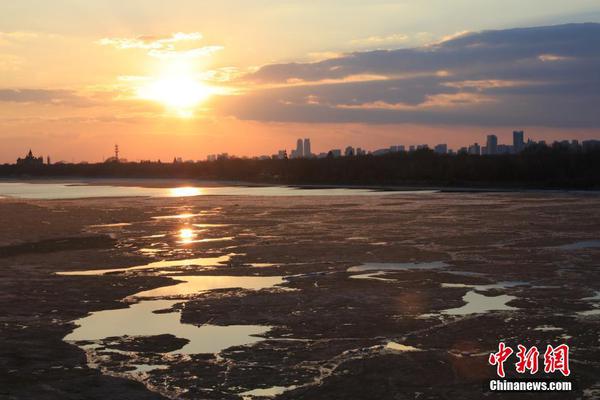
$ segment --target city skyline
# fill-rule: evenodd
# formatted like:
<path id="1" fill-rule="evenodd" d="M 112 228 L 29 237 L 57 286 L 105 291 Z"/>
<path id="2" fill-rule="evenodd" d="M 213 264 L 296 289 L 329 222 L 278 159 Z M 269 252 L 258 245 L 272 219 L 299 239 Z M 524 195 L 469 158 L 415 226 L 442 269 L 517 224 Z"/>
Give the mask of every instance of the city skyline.
<path id="1" fill-rule="evenodd" d="M 455 149 L 451 148 L 445 143 L 432 144 L 424 143 L 413 145 L 398 144 L 378 149 L 368 149 L 347 145 L 318 152 L 312 152 L 312 145 L 311 138 L 297 138 L 296 147 L 290 150 L 282 149 L 273 154 L 268 154 L 245 156 L 224 152 L 206 155 L 206 159 L 186 159 L 177 155 L 172 158 L 174 163 L 211 161 L 232 158 L 271 159 L 319 158 L 332 157 L 371 155 L 377 156 L 397 152 L 411 152 L 423 149 L 427 149 L 439 154 L 445 154 L 454 155 L 462 153 L 472 155 L 491 155 L 514 154 L 521 153 L 528 145 L 542 145 L 549 146 L 558 144 L 575 149 L 595 148 L 600 147 L 600 140 L 594 139 L 580 141 L 576 139 L 562 139 L 549 142 L 545 140 L 534 140 L 530 137 L 525 140 L 525 130 L 513 130 L 512 135 L 512 143 L 508 144 L 500 143 L 496 134 L 485 135 L 485 144 L 477 142 L 465 145 Z M 15 164 L 32 165 L 38 165 L 51 164 L 51 155 L 35 156 L 30 147 L 28 152 L 24 158 L 18 157 Z M 169 162 L 169 158 L 152 160 L 147 158 L 131 160 L 120 156 L 119 145 L 115 143 L 113 155 L 98 162 Z M 64 160 L 58 160 L 56 164 L 67 163 L 74 163 Z M 79 163 L 93 163 L 93 161 L 84 160 Z"/>
<path id="2" fill-rule="evenodd" d="M 46 2 L 28 0 L 0 5 L 0 163 L 10 161 L 34 144 L 57 160 L 98 162 L 112 154 L 106 143 L 120 143 L 130 159 L 202 158 L 223 151 L 244 156 L 276 152 L 299 137 L 311 137 L 320 149 L 335 148 L 340 142 L 374 150 L 390 144 L 446 143 L 450 148 L 479 140 L 481 132 L 509 132 L 515 125 L 548 142 L 567 137 L 579 140 L 600 138 L 600 117 L 594 106 L 600 102 L 596 70 L 600 67 L 600 4 L 587 1 L 486 1 L 458 0 L 450 4 L 441 0 L 354 2 L 331 0 L 315 4 L 297 1 L 279 2 L 264 0 L 251 4 L 242 1 L 204 2 L 177 0 L 166 5 L 156 0 L 124 2 L 91 0 L 82 5 L 65 0 Z"/>
<path id="3" fill-rule="evenodd" d="M 512 135 L 512 142 L 508 144 L 500 143 L 496 134 L 486 134 L 485 139 L 485 145 L 476 142 L 454 149 L 450 148 L 446 143 L 439 143 L 434 145 L 427 143 L 412 145 L 395 144 L 385 148 L 373 149 L 366 149 L 349 145 L 318 152 L 311 152 L 311 138 L 297 138 L 296 147 L 288 152 L 287 149 L 278 150 L 276 154 L 268 155 L 255 155 L 248 158 L 262 159 L 275 158 L 281 159 L 286 158 L 316 158 L 364 155 L 380 155 L 397 152 L 411 152 L 422 149 L 428 149 L 440 154 L 456 154 L 463 153 L 473 155 L 496 155 L 521 153 L 528 145 L 550 145 L 557 143 L 575 148 L 590 146 L 597 148 L 600 144 L 600 140 L 592 139 L 579 141 L 578 139 L 561 139 L 550 142 L 542 139 L 536 140 L 525 137 L 525 130 L 513 130 Z M 222 153 L 209 155 L 206 161 L 214 161 L 220 158 L 238 157 L 234 154 Z"/>

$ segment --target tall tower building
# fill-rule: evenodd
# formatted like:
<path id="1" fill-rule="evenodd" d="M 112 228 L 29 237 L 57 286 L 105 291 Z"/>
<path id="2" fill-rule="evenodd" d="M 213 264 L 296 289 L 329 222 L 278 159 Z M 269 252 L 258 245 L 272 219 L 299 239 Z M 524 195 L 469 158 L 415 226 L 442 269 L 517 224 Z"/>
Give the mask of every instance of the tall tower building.
<path id="1" fill-rule="evenodd" d="M 448 149 L 447 144 L 439 144 L 434 147 L 434 149 L 435 153 L 442 154 L 446 154 L 448 153 Z"/>
<path id="2" fill-rule="evenodd" d="M 498 140 L 496 135 L 487 135 L 487 143 L 486 141 L 487 154 L 490 155 L 497 154 L 497 152 Z"/>
<path id="3" fill-rule="evenodd" d="M 305 138 L 304 140 L 303 151 L 303 156 L 306 157 L 311 157 L 312 154 L 311 149 L 311 143 L 309 138 Z"/>
<path id="4" fill-rule="evenodd" d="M 474 155 L 479 155 L 481 154 L 481 150 L 480 146 L 477 142 L 472 145 L 468 147 L 468 153 Z"/>
<path id="5" fill-rule="evenodd" d="M 513 131 L 513 149 L 515 153 L 517 153 L 523 150 L 525 145 L 524 138 L 524 133 L 521 129 L 521 131 Z"/>
<path id="6" fill-rule="evenodd" d="M 300 137 L 297 141 L 297 145 L 295 154 L 296 158 L 301 158 L 304 156 L 303 145 L 303 141 Z"/>

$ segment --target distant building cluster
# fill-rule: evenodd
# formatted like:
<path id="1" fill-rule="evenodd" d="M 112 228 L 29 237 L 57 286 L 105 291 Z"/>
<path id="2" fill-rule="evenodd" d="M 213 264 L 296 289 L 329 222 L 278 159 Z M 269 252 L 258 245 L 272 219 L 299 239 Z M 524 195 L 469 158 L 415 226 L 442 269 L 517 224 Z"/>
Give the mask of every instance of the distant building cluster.
<path id="1" fill-rule="evenodd" d="M 219 154 L 211 154 L 207 156 L 207 161 L 225 160 L 229 158 L 229 154 L 227 153 L 223 153 Z M 181 161 L 181 158 L 178 159 Z"/>
<path id="2" fill-rule="evenodd" d="M 359 147 L 348 146 L 343 149 L 332 149 L 326 152 L 313 153 L 311 149 L 311 138 L 299 138 L 296 142 L 296 146 L 288 152 L 286 149 L 279 150 L 277 154 L 252 157 L 259 160 L 274 159 L 327 158 L 348 157 L 370 155 L 378 156 L 391 153 L 412 152 L 430 148 L 428 144 L 412 145 L 393 145 L 389 147 L 368 151 Z M 512 144 L 499 144 L 497 136 L 493 134 L 487 135 L 485 144 L 481 145 L 476 142 L 471 145 L 454 150 L 444 143 L 435 145 L 432 150 L 436 153 L 453 155 L 460 154 L 483 155 L 517 154 L 532 145 L 547 146 L 545 141 L 534 141 L 529 138 L 526 142 L 524 130 L 513 131 Z M 588 151 L 594 148 L 600 148 L 600 140 L 587 140 L 580 142 L 576 140 L 563 140 L 555 143 L 575 151 Z M 207 161 L 223 160 L 232 157 L 227 153 L 213 154 L 207 156 Z"/>
<path id="3" fill-rule="evenodd" d="M 547 146 L 546 141 L 534 141 L 530 139 L 524 141 L 524 131 L 513 131 L 513 137 L 512 144 L 499 144 L 497 136 L 493 134 L 487 135 L 485 146 L 480 146 L 477 142 L 467 147 L 462 147 L 456 152 L 477 155 L 517 154 L 521 152 L 528 147 L 533 145 L 542 146 Z M 555 141 L 552 145 L 559 145 L 570 149 L 574 151 L 588 151 L 594 148 L 600 147 L 600 141 L 596 140 L 587 140 L 580 142 L 577 140 L 565 140 L 561 141 Z"/>
<path id="4" fill-rule="evenodd" d="M 528 145 L 537 144 L 531 140 L 526 143 L 524 140 L 524 131 L 513 131 L 513 141 L 512 145 L 499 144 L 497 136 L 492 134 L 487 135 L 485 146 L 480 146 L 477 142 L 467 147 L 463 147 L 458 150 L 458 153 L 465 153 L 477 155 L 513 154 L 521 153 Z"/>
<path id="5" fill-rule="evenodd" d="M 526 143 L 524 140 L 524 131 L 513 131 L 513 144 L 509 145 L 499 144 L 497 136 L 492 134 L 487 136 L 485 145 L 482 146 L 477 142 L 467 147 L 462 147 L 457 150 L 450 149 L 445 143 L 435 145 L 432 150 L 438 154 L 460 154 L 483 155 L 508 154 L 516 154 L 522 151 L 528 146 L 537 143 L 530 140 Z M 430 149 L 426 143 L 421 145 L 410 145 L 407 150 L 404 145 L 391 146 L 390 148 L 375 150 L 370 154 L 377 155 L 398 152 L 411 152 L 423 149 Z M 536 144 L 546 144 L 543 141 Z"/>
<path id="6" fill-rule="evenodd" d="M 432 150 L 438 154 L 448 154 L 452 155 L 459 154 L 484 155 L 513 154 L 517 154 L 521 152 L 526 148 L 533 145 L 543 146 L 547 146 L 546 141 L 534 141 L 529 139 L 525 142 L 524 131 L 513 131 L 513 139 L 512 144 L 499 144 L 497 136 L 493 134 L 487 135 L 485 144 L 474 143 L 467 147 L 462 147 L 456 150 L 451 149 L 444 143 L 435 145 Z M 347 157 L 369 155 L 377 156 L 391 153 L 406 152 L 412 152 L 430 148 L 428 144 L 412 145 L 393 145 L 387 148 L 383 148 L 370 151 L 365 150 L 359 147 L 347 146 L 344 150 L 340 149 L 332 149 L 327 152 L 323 152 L 315 154 L 310 151 L 310 139 L 298 139 L 296 148 L 291 151 L 289 158 L 306 158 Z M 567 147 L 575 151 L 588 151 L 594 148 L 600 148 L 600 140 L 588 140 L 580 142 L 576 140 L 569 141 L 565 140 L 553 143 Z M 262 159 L 274 158 L 281 159 L 288 158 L 288 154 L 286 150 L 280 150 L 277 155 L 256 157 Z"/>
<path id="7" fill-rule="evenodd" d="M 430 149 L 427 144 L 404 146 L 406 145 L 393 145 L 388 148 L 384 148 L 371 151 L 365 150 L 359 147 L 347 146 L 344 150 L 340 149 L 332 149 L 327 152 L 322 152 L 314 155 L 311 150 L 311 142 L 309 138 L 302 139 L 298 138 L 296 148 L 291 150 L 290 154 L 285 150 L 279 150 L 277 154 L 272 156 L 263 156 L 258 158 L 263 159 L 274 158 L 279 159 L 294 158 L 306 158 L 347 157 L 368 155 L 368 154 L 376 156 L 392 153 L 405 152 L 412 152 L 424 149 Z M 478 155 L 511 154 L 519 153 L 528 145 L 535 143 L 530 140 L 526 143 L 524 141 L 524 131 L 513 131 L 513 145 L 507 145 L 498 144 L 498 140 L 496 135 L 487 135 L 486 146 L 481 146 L 477 143 L 467 147 L 463 147 L 455 151 L 448 148 L 447 144 L 438 144 L 434 146 L 433 151 L 439 154 L 450 154 L 465 153 Z M 214 156 L 209 156 L 208 161 L 215 160 Z M 545 142 L 538 142 L 541 144 Z"/>
<path id="8" fill-rule="evenodd" d="M 256 160 L 281 159 L 332 158 L 362 156 L 369 155 L 378 156 L 392 153 L 413 152 L 425 149 L 430 149 L 427 144 L 413 145 L 393 145 L 389 147 L 368 151 L 359 147 L 347 146 L 343 149 L 332 149 L 326 152 L 313 153 L 310 138 L 299 138 L 296 142 L 296 146 L 288 153 L 286 149 L 280 150 L 276 154 L 251 157 Z M 491 134 L 487 135 L 484 146 L 476 143 L 455 150 L 451 149 L 444 143 L 435 145 L 432 151 L 438 154 L 454 155 L 458 154 L 481 155 L 492 155 L 517 154 L 531 146 L 549 146 L 544 140 L 536 142 L 529 138 L 526 142 L 523 130 L 515 130 L 512 136 L 512 144 L 499 144 L 497 135 Z M 553 141 L 552 146 L 559 146 L 575 152 L 580 151 L 586 152 L 596 149 L 600 149 L 600 140 L 585 140 L 580 142 L 576 140 Z M 39 166 L 44 165 L 44 157 L 35 157 L 30 149 L 25 157 L 17 159 L 16 164 L 23 166 Z M 127 163 L 126 159 L 119 156 L 119 145 L 114 145 L 114 155 L 106 159 L 104 163 Z M 226 153 L 208 155 L 206 160 L 210 162 L 220 160 L 226 160 L 232 158 L 239 158 Z M 180 157 L 174 157 L 173 164 L 198 162 L 193 160 L 184 160 Z M 152 163 L 152 160 L 142 160 L 141 163 Z M 51 164 L 49 155 L 46 160 L 46 164 Z M 66 161 L 59 161 L 54 164 L 66 164 Z M 162 163 L 159 159 L 156 163 Z"/>
<path id="9" fill-rule="evenodd" d="M 312 158 L 313 156 L 311 149 L 311 142 L 309 138 L 301 139 L 300 137 L 297 141 L 296 148 L 292 150 L 291 149 L 290 158 Z M 281 151 L 281 149 L 278 153 L 278 158 L 286 155 L 285 150 Z"/>

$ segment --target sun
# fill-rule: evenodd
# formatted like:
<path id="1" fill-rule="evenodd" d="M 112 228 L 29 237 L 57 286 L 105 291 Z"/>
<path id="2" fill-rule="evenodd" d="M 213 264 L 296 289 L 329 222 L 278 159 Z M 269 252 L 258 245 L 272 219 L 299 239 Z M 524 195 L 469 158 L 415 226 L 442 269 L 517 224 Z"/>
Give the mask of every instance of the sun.
<path id="1" fill-rule="evenodd" d="M 137 90 L 137 97 L 142 99 L 155 101 L 161 103 L 166 107 L 181 117 L 191 117 L 195 108 L 201 103 L 208 99 L 213 93 L 213 89 L 209 86 L 189 76 L 166 76 L 151 80 Z"/>

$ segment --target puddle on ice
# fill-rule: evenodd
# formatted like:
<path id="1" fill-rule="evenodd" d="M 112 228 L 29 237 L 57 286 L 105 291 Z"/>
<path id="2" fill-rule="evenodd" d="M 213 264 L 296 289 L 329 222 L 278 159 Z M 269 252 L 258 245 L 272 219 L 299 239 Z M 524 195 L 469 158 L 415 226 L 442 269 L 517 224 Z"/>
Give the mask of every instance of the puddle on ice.
<path id="1" fill-rule="evenodd" d="M 406 345 L 401 344 L 396 342 L 391 341 L 386 344 L 385 349 L 388 350 L 399 352 L 411 352 L 422 351 L 422 350 L 412 346 Z"/>
<path id="2" fill-rule="evenodd" d="M 146 248 L 143 248 L 139 249 L 139 252 L 143 254 L 156 254 L 161 252 L 165 250 L 163 249 L 156 249 Z"/>
<path id="3" fill-rule="evenodd" d="M 176 236 L 179 240 L 178 239 L 178 243 L 183 244 L 200 243 L 222 241 L 229 241 L 235 239 L 235 237 L 231 236 L 211 238 L 205 238 L 197 239 L 200 233 L 206 232 L 206 229 L 198 229 L 182 228 L 177 232 Z"/>
<path id="4" fill-rule="evenodd" d="M 121 227 L 130 226 L 133 224 L 129 223 L 108 223 L 110 224 L 105 224 L 89 225 L 86 227 L 91 228 L 106 228 Z"/>
<path id="5" fill-rule="evenodd" d="M 591 302 L 600 301 L 600 291 L 596 291 L 594 295 L 590 297 L 582 298 L 582 300 L 591 301 Z"/>
<path id="6" fill-rule="evenodd" d="M 377 271 L 369 273 L 349 276 L 353 279 L 370 279 L 391 282 L 396 281 L 393 279 L 383 278 L 387 273 L 395 271 L 412 270 L 431 270 L 444 268 L 448 266 L 445 262 L 439 261 L 434 262 L 410 263 L 366 263 L 356 266 L 351 267 L 346 270 L 348 272 L 360 272 Z"/>
<path id="7" fill-rule="evenodd" d="M 144 374 L 145 373 L 156 370 L 164 370 L 169 368 L 169 366 L 167 365 L 162 365 L 142 364 L 132 364 L 132 365 L 135 369 L 132 373 Z"/>
<path id="8" fill-rule="evenodd" d="M 593 248 L 600 248 L 600 240 L 588 240 L 586 241 L 581 241 L 554 247 L 561 250 L 575 250 Z"/>
<path id="9" fill-rule="evenodd" d="M 380 276 L 384 276 L 389 272 L 383 271 L 379 271 L 377 272 L 369 273 L 365 274 L 353 275 L 349 277 L 352 279 L 368 279 L 384 281 L 389 282 L 395 282 L 396 280 L 394 279 L 384 278 Z"/>
<path id="10" fill-rule="evenodd" d="M 583 316 L 593 316 L 600 315 L 600 291 L 596 291 L 594 295 L 594 296 L 583 298 L 581 299 L 591 302 L 594 308 L 595 309 L 584 311 L 579 312 L 576 314 Z"/>
<path id="11" fill-rule="evenodd" d="M 153 216 L 152 218 L 157 220 L 168 219 L 187 219 L 203 215 L 205 215 L 205 213 L 182 213 L 180 214 L 169 215 L 157 216 Z"/>
<path id="12" fill-rule="evenodd" d="M 251 390 L 244 392 L 238 394 L 244 399 L 251 399 L 255 397 L 274 397 L 278 395 L 282 394 L 287 391 L 292 390 L 296 388 L 296 386 L 290 386 L 286 387 L 280 386 L 276 386 L 268 388 L 262 388 Z"/>
<path id="13" fill-rule="evenodd" d="M 535 328 L 534 329 L 534 330 L 539 331 L 561 331 L 564 329 L 562 328 L 549 325 L 543 325 Z"/>
<path id="14" fill-rule="evenodd" d="M 96 341 L 110 337 L 137 336 L 152 336 L 166 334 L 171 334 L 179 338 L 187 339 L 189 342 L 180 349 L 171 352 L 170 354 L 189 354 L 218 353 L 229 347 L 252 344 L 264 339 L 256 336 L 266 333 L 272 328 L 268 326 L 246 325 L 232 325 L 226 326 L 206 325 L 198 326 L 180 323 L 180 311 L 158 313 L 154 311 L 169 309 L 179 301 L 169 300 L 152 300 L 131 304 L 128 308 L 95 312 L 74 322 L 78 327 L 63 339 L 68 342 L 81 341 Z"/>
<path id="15" fill-rule="evenodd" d="M 236 288 L 258 290 L 275 286 L 285 282 L 282 276 L 214 276 L 210 275 L 202 276 L 181 276 L 175 275 L 170 277 L 174 279 L 184 281 L 174 285 L 161 287 L 146 291 L 140 292 L 132 296 L 138 298 L 180 296 L 184 296 L 198 293 L 209 290 L 219 289 Z"/>
<path id="16" fill-rule="evenodd" d="M 199 243 L 206 243 L 211 242 L 226 241 L 230 241 L 235 239 L 235 237 L 231 236 L 227 237 L 210 238 L 198 239 L 189 239 L 191 240 L 185 239 L 184 239 L 178 242 L 184 244 Z"/>
<path id="17" fill-rule="evenodd" d="M 600 315 L 600 308 L 595 308 L 595 309 L 584 311 L 579 312 L 576 314 L 583 316 L 593 316 Z"/>
<path id="18" fill-rule="evenodd" d="M 508 306 L 507 303 L 517 298 L 517 297 L 508 295 L 490 296 L 481 295 L 474 291 L 469 291 L 463 296 L 463 300 L 467 303 L 461 307 L 443 310 L 439 313 L 447 315 L 464 315 L 480 313 L 485 313 L 491 311 L 501 311 L 518 310 L 518 308 Z"/>
<path id="19" fill-rule="evenodd" d="M 449 265 L 447 263 L 440 261 L 434 261 L 436 262 L 406 263 L 364 263 L 358 266 L 354 266 L 347 269 L 347 272 L 352 272 L 381 271 L 411 270 L 418 270 L 439 269 L 447 267 Z"/>
<path id="20" fill-rule="evenodd" d="M 200 228 L 208 228 L 219 227 L 223 227 L 230 226 L 230 224 L 216 224 L 205 223 L 201 224 L 193 224 L 193 226 Z"/>
<path id="21" fill-rule="evenodd" d="M 485 291 L 493 289 L 503 289 L 521 286 L 528 285 L 528 282 L 522 281 L 501 281 L 503 282 L 498 282 L 494 284 L 480 285 L 469 284 L 455 283 L 442 283 L 440 287 L 447 288 L 472 288 L 478 291 Z"/>
<path id="22" fill-rule="evenodd" d="M 256 325 L 236 325 L 220 326 L 209 324 L 198 326 L 182 323 L 180 311 L 170 309 L 182 300 L 164 299 L 170 296 L 183 296 L 216 289 L 238 288 L 256 290 L 272 287 L 286 283 L 283 276 L 205 276 L 173 275 L 173 268 L 190 266 L 209 267 L 225 266 L 233 256 L 239 256 L 244 254 L 231 253 L 222 256 L 152 262 L 147 264 L 122 268 L 61 272 L 60 275 L 100 275 L 111 273 L 153 269 L 152 274 L 157 276 L 157 271 L 176 280 L 173 285 L 140 292 L 124 300 L 143 300 L 129 304 L 127 308 L 122 309 L 98 311 L 75 321 L 76 329 L 63 338 L 67 342 L 91 341 L 95 344 L 81 344 L 80 347 L 88 352 L 88 360 L 94 360 L 103 347 L 117 353 L 121 351 L 111 348 L 120 342 L 116 340 L 113 344 L 99 343 L 102 339 L 113 338 L 154 336 L 168 334 L 189 341 L 182 347 L 167 354 L 201 354 L 208 353 L 217 354 L 225 349 L 236 346 L 250 345 L 263 340 L 272 327 Z M 146 364 L 138 362 L 129 366 L 133 368 L 128 374 L 144 378 L 149 371 L 170 368 L 166 365 L 150 363 Z M 92 362 L 91 367 L 98 368 L 98 364 Z M 278 388 L 273 388 L 276 396 Z"/>
<path id="23" fill-rule="evenodd" d="M 129 267 L 110 269 L 102 269 L 75 271 L 57 272 L 57 275 L 72 276 L 78 276 L 101 275 L 108 273 L 127 272 L 136 270 L 140 270 L 160 268 L 167 268 L 191 266 L 196 266 L 205 267 L 222 265 L 228 263 L 232 257 L 238 254 L 232 253 L 218 257 L 209 257 L 189 259 L 157 261 L 142 265 Z"/>
<path id="24" fill-rule="evenodd" d="M 442 283 L 441 288 L 467 288 L 474 289 L 469 291 L 463 296 L 463 301 L 467 303 L 461 307 L 443 310 L 438 313 L 423 314 L 418 318 L 426 318 L 438 316 L 441 314 L 446 315 L 463 315 L 483 313 L 494 311 L 502 311 L 519 310 L 515 307 L 508 306 L 507 303 L 517 298 L 516 296 L 506 295 L 488 296 L 477 293 L 477 291 L 487 291 L 495 289 L 504 289 L 529 285 L 529 282 L 523 281 L 503 281 L 492 284 L 481 285 L 457 283 Z"/>
<path id="25" fill-rule="evenodd" d="M 246 263 L 243 265 L 247 265 L 251 267 L 258 268 L 265 268 L 278 266 L 280 264 L 272 263 Z"/>
<path id="26" fill-rule="evenodd" d="M 445 271 L 445 273 L 462 276 L 471 277 L 482 277 L 487 275 L 484 273 L 468 271 Z"/>

